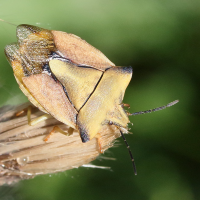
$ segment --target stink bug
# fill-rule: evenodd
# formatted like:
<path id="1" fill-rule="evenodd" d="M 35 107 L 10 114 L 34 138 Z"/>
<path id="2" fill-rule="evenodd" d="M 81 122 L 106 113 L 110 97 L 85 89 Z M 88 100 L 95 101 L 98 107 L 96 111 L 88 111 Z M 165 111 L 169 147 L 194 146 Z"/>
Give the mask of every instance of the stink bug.
<path id="1" fill-rule="evenodd" d="M 132 67 L 119 67 L 112 63 L 105 55 L 82 39 L 75 35 L 59 31 L 49 30 L 29 25 L 19 25 L 17 28 L 17 36 L 18 42 L 5 46 L 5 54 L 13 69 L 15 77 L 22 91 L 34 105 L 47 114 L 49 114 L 58 120 L 78 131 L 83 142 L 87 142 L 93 138 L 98 137 L 98 133 L 104 125 L 111 124 L 117 126 L 121 133 L 128 147 L 129 147 L 124 137 L 123 133 L 128 133 L 128 126 L 129 120 L 128 115 L 134 115 L 154 111 L 165 108 L 161 107 L 153 110 L 129 114 L 123 108 L 125 104 L 122 103 L 125 91 L 132 77 Z M 136 175 L 135 163 L 129 150 L 133 163 Z M 173 102 L 166 107 L 177 103 Z"/>
<path id="2" fill-rule="evenodd" d="M 132 72 L 132 67 L 117 67 L 100 52 L 85 41 L 75 35 L 57 31 L 52 31 L 29 25 L 18 25 L 17 32 L 18 43 L 11 44 L 5 47 L 5 53 L 13 69 L 15 77 L 21 89 L 33 104 L 42 110 L 42 111 L 51 115 L 60 121 L 68 125 L 74 129 L 78 129 L 83 143 L 87 142 L 97 135 L 103 124 L 110 122 L 126 129 L 129 122 L 128 116 L 122 107 L 122 102 L 125 90 L 131 80 Z"/>

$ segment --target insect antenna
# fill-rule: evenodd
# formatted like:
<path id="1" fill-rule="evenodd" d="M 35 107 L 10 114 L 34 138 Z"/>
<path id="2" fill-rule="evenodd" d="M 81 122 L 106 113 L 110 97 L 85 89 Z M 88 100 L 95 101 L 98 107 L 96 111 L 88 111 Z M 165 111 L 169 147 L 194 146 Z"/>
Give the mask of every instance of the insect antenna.
<path id="1" fill-rule="evenodd" d="M 14 24 L 2 19 L 0 19 L 0 21 L 7 23 L 14 26 L 18 26 L 15 24 Z"/>
<path id="2" fill-rule="evenodd" d="M 137 172 L 135 163 L 131 150 L 129 145 L 128 142 L 127 142 L 125 137 L 122 131 L 119 129 L 122 137 L 125 143 L 128 150 L 129 154 L 131 158 L 132 163 L 134 171 L 134 174 L 137 175 Z"/>
<path id="3" fill-rule="evenodd" d="M 141 111 L 133 113 L 126 113 L 130 116 L 143 114 L 148 113 L 149 113 L 157 111 L 162 110 L 168 107 L 170 107 L 174 105 L 180 101 L 178 100 L 176 100 L 172 102 L 167 104 L 168 105 L 166 105 L 152 109 L 144 111 Z"/>

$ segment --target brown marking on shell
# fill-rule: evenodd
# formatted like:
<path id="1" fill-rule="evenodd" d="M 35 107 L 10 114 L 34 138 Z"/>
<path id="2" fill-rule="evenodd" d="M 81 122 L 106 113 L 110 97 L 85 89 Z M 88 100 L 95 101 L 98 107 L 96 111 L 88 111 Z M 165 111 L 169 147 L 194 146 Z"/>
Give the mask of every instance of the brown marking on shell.
<path id="1" fill-rule="evenodd" d="M 56 47 L 63 55 L 65 57 L 69 59 L 73 62 L 79 65 L 85 65 L 93 67 L 102 71 L 103 71 L 108 68 L 115 66 L 115 64 L 110 61 L 103 53 L 88 43 L 86 41 L 75 35 L 64 32 L 58 31 L 51 31 L 54 37 L 54 42 Z"/>
<path id="2" fill-rule="evenodd" d="M 55 81 L 51 77 L 46 74 L 38 74 L 36 75 L 32 75 L 28 77 L 23 77 L 22 79 L 24 84 L 29 90 L 31 94 L 47 111 L 50 114 L 58 120 L 66 124 L 75 129 L 76 127 L 76 117 L 77 113 L 76 111 L 69 101 L 60 83 Z"/>

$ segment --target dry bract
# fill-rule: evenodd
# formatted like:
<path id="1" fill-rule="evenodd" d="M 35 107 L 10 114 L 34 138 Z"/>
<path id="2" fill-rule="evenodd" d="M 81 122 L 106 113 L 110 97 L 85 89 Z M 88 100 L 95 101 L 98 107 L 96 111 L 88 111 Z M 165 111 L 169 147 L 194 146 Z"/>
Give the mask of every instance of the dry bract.
<path id="1" fill-rule="evenodd" d="M 53 118 L 41 122 L 34 126 L 28 126 L 26 112 L 23 114 L 17 117 L 16 113 L 28 107 L 31 103 L 27 103 L 19 106 L 13 107 L 6 106 L 0 109 L 0 185 L 7 183 L 8 184 L 24 179 L 28 179 L 40 174 L 54 173 L 78 167 L 88 163 L 95 159 L 99 154 L 99 146 L 98 141 L 95 137 L 90 141 L 86 143 L 82 143 L 81 139 L 78 132 L 75 130 L 71 136 L 67 136 L 57 132 L 51 136 L 47 143 L 43 140 L 48 133 L 52 130 L 55 125 L 60 125 L 58 126 L 67 132 L 69 127 L 66 125 Z M 113 125 L 104 125 L 100 132 L 101 138 L 100 140 L 103 152 L 104 151 L 113 145 L 113 141 L 120 136 L 119 130 Z M 44 114 L 39 110 L 35 107 L 33 107 L 31 117 L 33 119 Z"/>

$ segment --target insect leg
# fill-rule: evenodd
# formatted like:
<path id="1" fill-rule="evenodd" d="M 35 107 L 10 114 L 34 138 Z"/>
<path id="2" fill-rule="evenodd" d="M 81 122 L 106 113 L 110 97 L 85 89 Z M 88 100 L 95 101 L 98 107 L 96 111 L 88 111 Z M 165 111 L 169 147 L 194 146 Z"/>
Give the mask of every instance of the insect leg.
<path id="1" fill-rule="evenodd" d="M 63 131 L 62 129 L 57 126 L 54 126 L 52 130 L 44 139 L 43 139 L 46 143 L 52 135 L 57 132 L 61 133 L 67 136 L 69 136 L 73 134 L 74 129 L 70 127 L 67 132 Z"/>
<path id="2" fill-rule="evenodd" d="M 98 149 L 99 153 L 103 154 L 101 153 L 103 153 L 102 147 L 101 134 L 99 133 L 95 136 L 97 139 L 98 146 L 99 148 Z"/>
<path id="3" fill-rule="evenodd" d="M 52 116 L 48 114 L 45 114 L 41 116 L 36 118 L 33 120 L 31 120 L 31 106 L 28 106 L 28 107 L 16 113 L 15 116 L 18 117 L 26 112 L 27 112 L 28 124 L 31 126 L 38 124 L 40 122 L 45 120 L 49 118 L 52 118 Z"/>
<path id="4" fill-rule="evenodd" d="M 27 109 L 24 109 L 20 111 L 15 114 L 16 117 L 18 117 L 23 114 L 24 114 L 24 111 L 25 113 Z"/>
<path id="5" fill-rule="evenodd" d="M 123 108 L 126 107 L 129 109 L 130 108 L 130 104 L 122 103 L 121 104 L 121 105 Z"/>
<path id="6" fill-rule="evenodd" d="M 28 109 L 27 112 L 28 124 L 31 126 L 33 126 L 39 123 L 40 122 L 50 118 L 52 118 L 52 116 L 48 114 L 45 114 L 32 120 L 31 119 L 31 106 L 30 106 L 26 109 Z"/>

